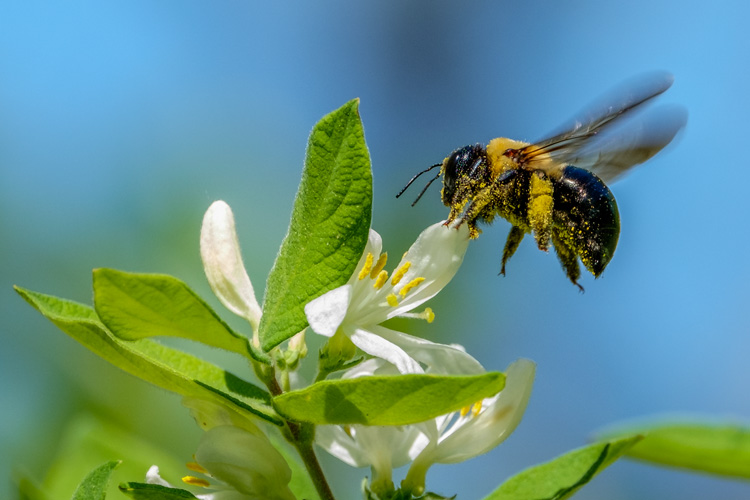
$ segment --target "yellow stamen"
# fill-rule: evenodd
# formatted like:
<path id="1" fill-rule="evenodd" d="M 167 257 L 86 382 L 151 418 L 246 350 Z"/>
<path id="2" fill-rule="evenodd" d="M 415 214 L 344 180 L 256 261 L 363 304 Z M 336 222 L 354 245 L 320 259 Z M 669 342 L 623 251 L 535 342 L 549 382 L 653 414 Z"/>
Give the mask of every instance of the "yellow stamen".
<path id="1" fill-rule="evenodd" d="M 368 252 L 364 265 L 358 276 L 358 279 L 361 280 L 368 276 L 371 270 L 374 257 L 372 253 Z"/>
<path id="2" fill-rule="evenodd" d="M 391 293 L 386 298 L 388 304 L 392 307 L 394 307 L 398 306 L 398 300 L 395 294 Z"/>
<path id="3" fill-rule="evenodd" d="M 205 474 L 207 473 L 207 470 L 201 466 L 201 465 L 196 462 L 189 462 L 185 464 L 187 465 L 186 466 L 189 470 L 200 473 Z"/>
<path id="4" fill-rule="evenodd" d="M 460 417 L 464 417 L 470 413 L 472 417 L 476 417 L 481 411 L 482 407 L 482 400 L 476 402 L 471 405 L 461 408 L 460 413 Z"/>
<path id="5" fill-rule="evenodd" d="M 382 253 L 379 258 L 370 272 L 371 279 L 375 279 L 385 267 L 387 260 L 387 253 Z"/>
<path id="6" fill-rule="evenodd" d="M 192 486 L 202 487 L 206 488 L 210 486 L 209 481 L 199 478 L 192 476 L 186 476 L 181 479 L 185 483 Z"/>
<path id="7" fill-rule="evenodd" d="M 435 319 L 435 315 L 432 309 L 428 307 L 423 311 L 423 313 L 422 314 L 424 318 L 428 323 L 432 323 Z"/>
<path id="8" fill-rule="evenodd" d="M 424 277 L 418 277 L 407 283 L 404 287 L 403 286 L 399 292 L 402 298 L 406 296 L 407 293 L 417 286 L 422 283 L 425 279 Z"/>
<path id="9" fill-rule="evenodd" d="M 476 401 L 472 407 L 472 416 L 475 417 L 481 412 L 482 406 L 482 401 Z"/>
<path id="10" fill-rule="evenodd" d="M 398 284 L 409 269 L 411 264 L 410 260 L 403 263 L 404 264 L 395 271 L 392 278 L 391 283 L 394 286 Z"/>
<path id="11" fill-rule="evenodd" d="M 387 281 L 388 279 L 388 275 L 387 271 L 383 270 L 381 270 L 378 275 L 373 286 L 376 289 L 381 289 Z"/>

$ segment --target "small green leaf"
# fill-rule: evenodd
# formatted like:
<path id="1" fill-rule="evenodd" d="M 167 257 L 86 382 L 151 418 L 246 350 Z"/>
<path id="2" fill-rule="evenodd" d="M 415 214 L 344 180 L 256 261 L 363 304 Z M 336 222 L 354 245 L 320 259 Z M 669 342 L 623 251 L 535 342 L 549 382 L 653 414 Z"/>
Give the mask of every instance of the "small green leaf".
<path id="1" fill-rule="evenodd" d="M 302 390 L 289 392 L 274 398 L 274 405 L 279 413 L 291 420 L 321 424 L 403 425 L 420 422 L 461 409 L 483 399 L 495 395 L 504 388 L 505 375 L 496 371 L 479 375 L 469 376 L 406 375 L 394 376 L 376 376 L 318 382 Z"/>
<path id="2" fill-rule="evenodd" d="M 78 486 L 72 497 L 72 500 L 105 500 L 107 488 L 112 471 L 120 464 L 120 461 L 109 461 L 96 468 L 89 473 Z"/>
<path id="3" fill-rule="evenodd" d="M 171 336 L 189 339 L 246 356 L 253 353 L 247 338 L 236 333 L 196 294 L 183 282 L 173 277 L 165 275 L 129 273 L 111 269 L 95 269 L 93 275 L 95 309 L 100 319 L 112 333 L 124 340 L 133 340 L 156 336 Z"/>
<path id="4" fill-rule="evenodd" d="M 222 403 L 232 402 L 241 413 L 246 412 L 278 425 L 283 422 L 270 406 L 270 395 L 265 391 L 212 364 L 186 353 L 167 347 L 149 339 L 124 341 L 116 337 L 101 324 L 94 310 L 85 305 L 15 287 L 19 294 L 63 331 L 104 359 L 124 370 L 148 382 L 181 395 L 207 399 L 219 398 Z"/>
<path id="5" fill-rule="evenodd" d="M 135 500 L 196 500 L 198 498 L 188 491 L 176 488 L 172 488 L 154 484 L 131 482 L 120 484 L 119 488 L 121 492 Z"/>
<path id="6" fill-rule="evenodd" d="M 289 229 L 268 278 L 259 333 L 263 349 L 267 351 L 304 329 L 308 325 L 303 308 L 307 302 L 347 282 L 359 261 L 368 238 L 372 203 L 372 183 L 369 154 L 364 139 L 364 134 L 358 111 L 359 102 L 356 98 L 323 118 L 313 129 L 309 139 L 302 179 L 295 201 Z"/>
<path id="7" fill-rule="evenodd" d="M 750 426 L 715 422 L 678 422 L 672 421 L 620 426 L 618 430 L 604 431 L 606 437 L 637 433 L 645 435 L 643 441 L 628 451 L 628 457 L 669 466 L 684 468 L 726 476 L 750 478 Z"/>
<path id="8" fill-rule="evenodd" d="M 599 442 L 567 453 L 549 462 L 529 468 L 506 481 L 497 489 L 485 498 L 485 500 L 562 500 L 568 498 L 600 472 L 623 454 L 642 438 L 641 436 L 631 436 L 607 442 Z"/>

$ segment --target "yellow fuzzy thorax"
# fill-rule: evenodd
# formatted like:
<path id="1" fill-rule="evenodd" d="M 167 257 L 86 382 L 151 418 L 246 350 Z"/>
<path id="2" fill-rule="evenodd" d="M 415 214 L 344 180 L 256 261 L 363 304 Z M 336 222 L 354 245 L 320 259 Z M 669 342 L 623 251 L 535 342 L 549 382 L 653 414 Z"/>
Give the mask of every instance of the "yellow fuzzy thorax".
<path id="1" fill-rule="evenodd" d="M 515 161 L 503 154 L 509 149 L 520 149 L 528 145 L 527 143 L 506 138 L 494 138 L 487 144 L 486 151 L 488 163 L 494 177 L 501 173 L 518 167 Z"/>

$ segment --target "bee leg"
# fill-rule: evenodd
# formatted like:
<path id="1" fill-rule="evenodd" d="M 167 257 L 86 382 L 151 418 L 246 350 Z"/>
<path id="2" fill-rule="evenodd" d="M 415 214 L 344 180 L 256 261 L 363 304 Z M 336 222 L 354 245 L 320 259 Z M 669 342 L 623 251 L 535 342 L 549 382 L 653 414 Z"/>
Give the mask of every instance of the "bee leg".
<path id="1" fill-rule="evenodd" d="M 487 207 L 489 200 L 487 196 L 481 196 L 481 192 L 471 203 L 461 218 L 459 224 L 467 221 L 470 231 L 470 238 L 474 239 L 478 237 L 481 231 L 477 226 L 477 219 L 482 220 L 489 223 L 492 219 L 492 214 L 487 212 Z"/>
<path id="2" fill-rule="evenodd" d="M 552 229 L 553 203 L 553 184 L 545 174 L 541 171 L 535 171 L 531 178 L 529 197 L 528 214 L 529 224 L 533 231 L 539 249 L 546 252 L 548 250 Z"/>
<path id="3" fill-rule="evenodd" d="M 584 288 L 577 282 L 581 274 L 579 265 L 578 264 L 578 256 L 573 248 L 559 233 L 559 231 L 552 231 L 551 239 L 557 255 L 560 262 L 565 271 L 567 276 L 572 283 L 577 286 L 582 293 L 584 292 Z"/>
<path id="4" fill-rule="evenodd" d="M 525 231 L 521 228 L 514 225 L 511 229 L 508 236 L 503 253 L 501 270 L 499 274 L 505 275 L 505 267 L 506 263 L 515 252 L 525 235 Z"/>

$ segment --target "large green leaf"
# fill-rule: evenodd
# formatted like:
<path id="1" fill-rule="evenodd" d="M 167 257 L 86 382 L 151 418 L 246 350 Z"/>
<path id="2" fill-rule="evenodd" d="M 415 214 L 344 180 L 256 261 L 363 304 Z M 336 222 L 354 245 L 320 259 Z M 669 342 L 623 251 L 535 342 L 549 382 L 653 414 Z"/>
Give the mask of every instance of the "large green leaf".
<path id="1" fill-rule="evenodd" d="M 105 500 L 109 480 L 113 470 L 119 465 L 120 461 L 109 461 L 97 467 L 88 474 L 78 486 L 72 497 L 72 500 Z"/>
<path id="2" fill-rule="evenodd" d="M 562 500 L 568 498 L 600 472 L 625 453 L 643 437 L 639 436 L 630 436 L 622 439 L 605 442 L 600 442 L 572 451 L 546 463 L 532 467 L 509 479 L 484 499 L 486 500 Z"/>
<path id="3" fill-rule="evenodd" d="M 147 339 L 124 341 L 113 335 L 100 321 L 92 308 L 78 303 L 16 287 L 17 292 L 41 313 L 67 334 L 101 357 L 129 373 L 160 387 L 185 396 L 217 400 L 225 404 L 230 401 L 242 413 L 249 413 L 279 425 L 283 422 L 270 406 L 270 395 L 265 391 L 212 364 L 191 355 Z"/>
<path id="4" fill-rule="evenodd" d="M 420 422 L 464 408 L 478 401 L 496 394 L 504 388 L 505 375 L 496 371 L 480 375 L 468 376 L 408 375 L 392 376 L 376 376 L 318 382 L 304 389 L 283 394 L 274 398 L 274 405 L 279 413 L 292 420 L 322 424 L 402 425 Z"/>
<path id="5" fill-rule="evenodd" d="M 185 338 L 244 355 L 254 354 L 247 338 L 236 333 L 194 292 L 184 282 L 167 275 L 129 273 L 111 269 L 95 269 L 93 276 L 95 309 L 100 319 L 110 331 L 123 340 L 133 340 L 156 336 L 171 336 Z"/>
<path id="6" fill-rule="evenodd" d="M 605 431 L 604 436 L 613 436 L 637 433 L 643 434 L 646 438 L 627 452 L 628 457 L 664 465 L 684 468 L 727 476 L 750 478 L 750 425 L 724 422 L 706 422 L 694 421 L 690 422 L 663 421 L 619 426 L 619 430 Z"/>
<path id="7" fill-rule="evenodd" d="M 267 351 L 305 328 L 307 323 L 303 308 L 306 303 L 328 291 L 346 283 L 358 263 L 367 241 L 371 219 L 372 185 L 369 154 L 364 139 L 364 134 L 358 111 L 358 100 L 355 99 L 323 118 L 313 129 L 310 135 L 302 178 L 296 198 L 288 231 L 268 278 L 259 333 L 263 350 Z"/>

